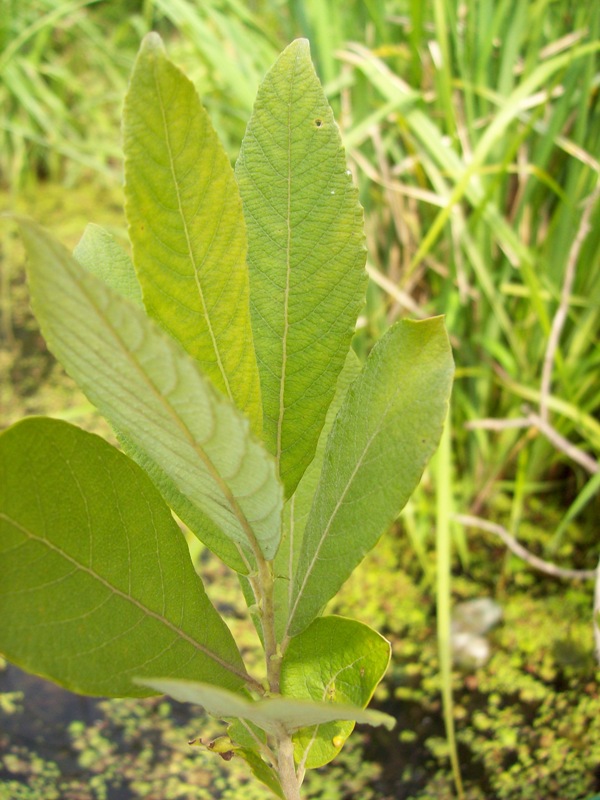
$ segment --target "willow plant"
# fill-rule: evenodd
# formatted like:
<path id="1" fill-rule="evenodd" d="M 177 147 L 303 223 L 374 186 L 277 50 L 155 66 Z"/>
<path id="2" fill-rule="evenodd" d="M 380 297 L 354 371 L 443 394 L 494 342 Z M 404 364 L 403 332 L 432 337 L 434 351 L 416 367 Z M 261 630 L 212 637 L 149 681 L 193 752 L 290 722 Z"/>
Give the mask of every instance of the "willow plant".
<path id="1" fill-rule="evenodd" d="M 327 764 L 339 751 L 356 723 L 393 725 L 392 717 L 366 708 L 390 661 L 390 644 L 362 622 L 323 613 L 324 607 L 406 504 L 440 438 L 453 375 L 449 344 L 441 318 L 396 324 L 381 338 L 362 367 L 350 346 L 365 290 L 363 218 L 334 119 L 311 63 L 308 42 L 296 40 L 283 52 L 262 83 L 234 172 L 191 83 L 167 58 L 160 37 L 150 33 L 144 40 L 133 71 L 124 111 L 125 191 L 132 257 L 101 228 L 89 225 L 73 254 L 30 219 L 18 219 L 27 250 L 32 304 L 49 347 L 113 427 L 123 450 L 60 419 L 25 418 L 0 435 L 0 650 L 10 660 L 75 692 L 104 696 L 145 696 L 164 693 L 196 704 L 228 723 L 227 735 L 210 746 L 227 757 L 237 753 L 280 798 L 299 798 L 305 770 Z M 208 599 L 173 513 L 237 574 L 264 649 L 265 674 L 250 674 L 228 627 Z"/>

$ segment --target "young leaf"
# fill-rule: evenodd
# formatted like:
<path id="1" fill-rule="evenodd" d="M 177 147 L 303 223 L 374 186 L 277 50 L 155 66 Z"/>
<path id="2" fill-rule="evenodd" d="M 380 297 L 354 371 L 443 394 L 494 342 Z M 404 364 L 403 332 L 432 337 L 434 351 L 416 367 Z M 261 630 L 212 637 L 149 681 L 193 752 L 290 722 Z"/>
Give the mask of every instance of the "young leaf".
<path id="1" fill-rule="evenodd" d="M 162 41 L 155 32 L 145 36 L 134 68 L 124 108 L 124 133 L 126 210 L 133 249 L 133 259 L 142 288 L 145 305 L 149 313 L 201 364 L 203 372 L 248 416 L 257 435 L 262 429 L 260 387 L 250 321 L 246 259 L 247 242 L 241 202 L 233 170 L 192 84 L 167 58 Z"/>
<path id="2" fill-rule="evenodd" d="M 133 455 L 145 454 L 198 510 L 235 543 L 248 562 L 259 547 L 266 558 L 273 558 L 279 544 L 282 498 L 273 460 L 251 435 L 247 420 L 212 385 L 192 359 L 139 309 L 84 270 L 56 240 L 34 223 L 21 217 L 19 221 L 29 256 L 28 268 L 33 307 L 50 348 L 102 413 L 134 445 Z"/>
<path id="3" fill-rule="evenodd" d="M 306 523 L 321 472 L 327 439 L 335 418 L 350 385 L 360 372 L 360 362 L 351 348 L 347 355 L 345 365 L 338 379 L 335 396 L 328 410 L 325 423 L 320 435 L 314 458 L 304 474 L 294 494 L 284 506 L 282 539 L 276 557 L 274 565 L 275 583 L 274 587 L 275 625 L 278 642 L 282 639 L 287 621 L 294 575 L 296 571 Z"/>
<path id="4" fill-rule="evenodd" d="M 246 748 L 240 748 L 235 750 L 235 754 L 243 758 L 249 766 L 254 776 L 265 785 L 278 797 L 285 800 L 285 797 L 279 780 L 275 772 L 254 750 Z"/>
<path id="5" fill-rule="evenodd" d="M 29 417 L 0 434 L 0 651 L 19 666 L 54 680 L 69 689 L 87 694 L 111 696 L 142 696 L 150 693 L 131 681 L 132 675 L 151 674 L 158 669 L 177 677 L 195 677 L 233 689 L 241 687 L 247 674 L 232 636 L 209 601 L 192 564 L 183 537 L 155 486 L 135 463 L 100 438 L 59 420 Z"/>
<path id="6" fill-rule="evenodd" d="M 200 705 L 211 715 L 220 719 L 240 718 L 253 723 L 266 732 L 277 734 L 282 726 L 289 734 L 309 725 L 326 723 L 336 720 L 351 720 L 376 726 L 383 725 L 390 730 L 395 724 L 394 718 L 381 712 L 366 710 L 348 705 L 321 703 L 277 697 L 259 701 L 250 701 L 241 696 L 225 689 L 195 681 L 165 678 L 139 679 L 140 684 L 169 695 L 180 702 L 188 702 Z"/>
<path id="7" fill-rule="evenodd" d="M 236 168 L 248 230 L 248 253 L 254 338 L 262 386 L 264 438 L 270 450 L 275 454 L 288 498 L 312 459 L 348 348 L 365 292 L 365 254 L 362 211 L 346 163 L 338 129 L 311 62 L 308 41 L 296 40 L 282 54 L 261 84 Z"/>
<path id="8" fill-rule="evenodd" d="M 350 704 L 364 708 L 368 705 L 377 686 L 386 672 L 391 656 L 390 643 L 371 628 L 359 622 L 338 616 L 316 618 L 303 633 L 291 640 L 283 658 L 281 669 L 281 693 L 292 698 Z M 315 768 L 325 765 L 335 757 L 354 728 L 354 722 L 337 722 L 299 730 L 294 736 L 295 761 L 304 768 Z"/>
<path id="9" fill-rule="evenodd" d="M 447 409 L 453 374 L 452 356 L 442 318 L 434 318 L 419 322 L 403 321 L 392 327 L 374 348 L 359 378 L 353 383 L 337 416 L 327 444 L 320 481 L 306 526 L 292 593 L 288 634 L 293 636 L 305 629 L 339 588 L 396 517 L 419 481 L 426 464 L 438 444 Z"/>
<path id="10" fill-rule="evenodd" d="M 142 297 L 140 285 L 137 279 L 132 261 L 124 250 L 119 246 L 108 232 L 98 225 L 91 223 L 86 226 L 83 235 L 72 253 L 75 259 L 90 272 L 100 278 L 103 282 L 121 295 L 142 306 Z"/>

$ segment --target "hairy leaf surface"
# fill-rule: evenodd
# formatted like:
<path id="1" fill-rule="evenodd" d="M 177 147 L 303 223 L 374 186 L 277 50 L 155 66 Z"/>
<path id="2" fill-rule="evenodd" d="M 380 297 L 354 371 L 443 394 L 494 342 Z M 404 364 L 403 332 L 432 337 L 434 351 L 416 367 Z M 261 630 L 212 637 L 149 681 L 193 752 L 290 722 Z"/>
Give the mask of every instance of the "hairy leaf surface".
<path id="1" fill-rule="evenodd" d="M 300 699 L 306 699 L 366 707 L 389 665 L 391 650 L 389 642 L 372 628 L 357 621 L 337 616 L 325 616 L 317 619 L 301 634 L 291 640 L 282 662 L 281 675 L 281 694 Z M 338 754 L 354 727 L 353 721 L 337 721 L 300 730 L 294 735 L 295 761 L 305 768 L 316 768 L 327 764 Z"/>
<path id="2" fill-rule="evenodd" d="M 247 224 L 252 320 L 262 388 L 264 437 L 275 457 L 289 498 L 313 456 L 350 342 L 365 291 L 365 255 L 362 210 L 345 159 L 338 128 L 312 65 L 307 40 L 297 40 L 286 49 L 269 72 L 259 90 L 236 168 Z"/>
<path id="3" fill-rule="evenodd" d="M 59 420 L 30 418 L 20 422 L 0 435 L 0 651 L 19 666 L 47 677 L 72 690 L 92 695 L 139 696 L 150 692 L 131 681 L 132 676 L 152 675 L 158 668 L 175 677 L 197 677 L 233 689 L 241 687 L 246 671 L 232 636 L 209 601 L 191 562 L 184 538 L 154 485 L 135 463 L 100 438 Z"/>
<path id="4" fill-rule="evenodd" d="M 256 548 L 260 548 L 266 558 L 273 558 L 279 542 L 282 495 L 273 460 L 250 433 L 248 421 L 212 385 L 192 359 L 141 310 L 85 271 L 53 237 L 29 220 L 19 219 L 29 256 L 28 270 L 34 309 L 50 348 L 100 411 L 134 446 L 133 455 L 141 451 L 166 474 L 179 491 L 233 541 L 249 563 Z"/>
<path id="5" fill-rule="evenodd" d="M 250 321 L 246 257 L 247 241 L 241 201 L 232 167 L 192 84 L 167 58 L 162 42 L 156 32 L 146 35 L 134 68 L 124 110 L 124 131 L 126 211 L 133 250 L 133 258 L 148 312 L 201 364 L 203 372 L 250 418 L 253 429 L 259 434 L 263 425 L 259 379 Z"/>
<path id="6" fill-rule="evenodd" d="M 309 725 L 326 723 L 336 720 L 352 720 L 376 726 L 383 725 L 390 729 L 395 725 L 395 719 L 381 712 L 366 710 L 346 704 L 321 703 L 277 697 L 259 701 L 250 701 L 239 695 L 225 689 L 195 681 L 179 679 L 157 678 L 149 679 L 145 678 L 138 681 L 143 685 L 167 694 L 181 702 L 188 702 L 200 705 L 210 714 L 220 719 L 243 719 L 253 723 L 265 731 L 276 734 L 280 725 L 290 733 Z"/>
<path id="7" fill-rule="evenodd" d="M 397 516 L 417 484 L 428 461 L 438 444 L 447 410 L 453 375 L 453 361 L 442 317 L 418 322 L 402 321 L 391 328 L 374 348 L 358 379 L 353 383 L 337 416 L 328 440 L 319 484 L 306 526 L 292 594 L 288 634 L 297 635 L 313 620 Z"/>
<path id="8" fill-rule="evenodd" d="M 142 301 L 141 290 L 132 261 L 126 252 L 118 245 L 113 236 L 99 225 L 88 223 L 80 240 L 72 254 L 80 264 L 103 281 L 107 285 L 123 296 L 141 305 Z"/>

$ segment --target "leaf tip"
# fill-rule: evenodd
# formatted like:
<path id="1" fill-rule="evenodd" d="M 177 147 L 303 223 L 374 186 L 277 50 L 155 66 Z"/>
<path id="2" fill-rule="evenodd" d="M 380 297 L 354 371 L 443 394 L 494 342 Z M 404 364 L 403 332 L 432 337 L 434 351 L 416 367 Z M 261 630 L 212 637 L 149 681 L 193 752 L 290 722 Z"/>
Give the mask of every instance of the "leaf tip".
<path id="1" fill-rule="evenodd" d="M 163 54 L 165 51 L 164 45 L 162 39 L 158 33 L 153 31 L 146 34 L 142 42 L 141 49 L 144 52 L 148 54 Z"/>
<path id="2" fill-rule="evenodd" d="M 296 55 L 308 56 L 310 59 L 310 41 L 306 38 L 298 38 L 293 40 L 284 51 L 285 52 Z"/>

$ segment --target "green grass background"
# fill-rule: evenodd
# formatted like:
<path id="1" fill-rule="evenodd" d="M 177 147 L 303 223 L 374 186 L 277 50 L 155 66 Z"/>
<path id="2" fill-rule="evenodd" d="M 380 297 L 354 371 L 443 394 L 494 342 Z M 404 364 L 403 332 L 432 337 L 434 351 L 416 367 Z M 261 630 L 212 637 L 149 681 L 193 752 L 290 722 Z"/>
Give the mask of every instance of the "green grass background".
<path id="1" fill-rule="evenodd" d="M 458 523 L 466 515 L 499 524 L 538 557 L 571 569 L 595 569 L 599 559 L 600 332 L 600 4 L 559 0 L 295 0 L 155 0 L 111 2 L 100 0 L 2 0 L 0 10 L 0 206 L 29 212 L 72 246 L 89 220 L 103 224 L 123 240 L 119 112 L 140 37 L 153 28 L 165 37 L 170 56 L 194 81 L 231 157 L 235 159 L 259 82 L 279 51 L 294 37 L 305 36 L 337 117 L 365 212 L 370 282 L 354 345 L 362 357 L 394 319 L 445 313 L 457 364 L 451 415 L 440 452 L 394 530 L 343 591 L 341 610 L 379 626 L 394 642 L 396 659 L 377 700 L 399 715 L 400 727 L 389 741 L 363 734 L 330 772 L 313 776 L 307 790 L 313 797 L 508 797 L 585 798 L 600 790 L 598 670 L 593 656 L 592 583 L 543 577 L 508 552 L 496 535 Z M 47 353 L 29 311 L 20 246 L 7 227 L 1 239 L 0 286 L 0 424 L 4 427 L 27 413 L 50 413 L 103 432 L 103 425 Z M 504 607 L 505 623 L 493 636 L 493 659 L 481 670 L 452 672 L 446 633 L 451 601 L 479 596 L 492 596 Z M 11 797 L 48 797 L 63 778 L 51 771 L 42 791 L 33 784 L 33 756 L 16 756 L 11 736 L 0 775 Z M 170 731 L 158 714 L 154 737 L 185 747 L 185 733 Z M 160 797 L 197 797 L 181 777 L 179 789 L 151 789 Z M 112 797 L 107 768 L 97 779 L 91 797 Z M 110 702 L 107 724 L 118 740 L 121 708 Z M 24 699 L 5 700 L 3 714 L 22 714 Z M 237 779 L 218 765 L 225 798 Z M 140 744 L 136 770 L 149 769 Z M 84 758 L 83 768 L 93 771 L 98 760 Z M 78 732 L 73 741 L 88 743 L 89 733 Z"/>

